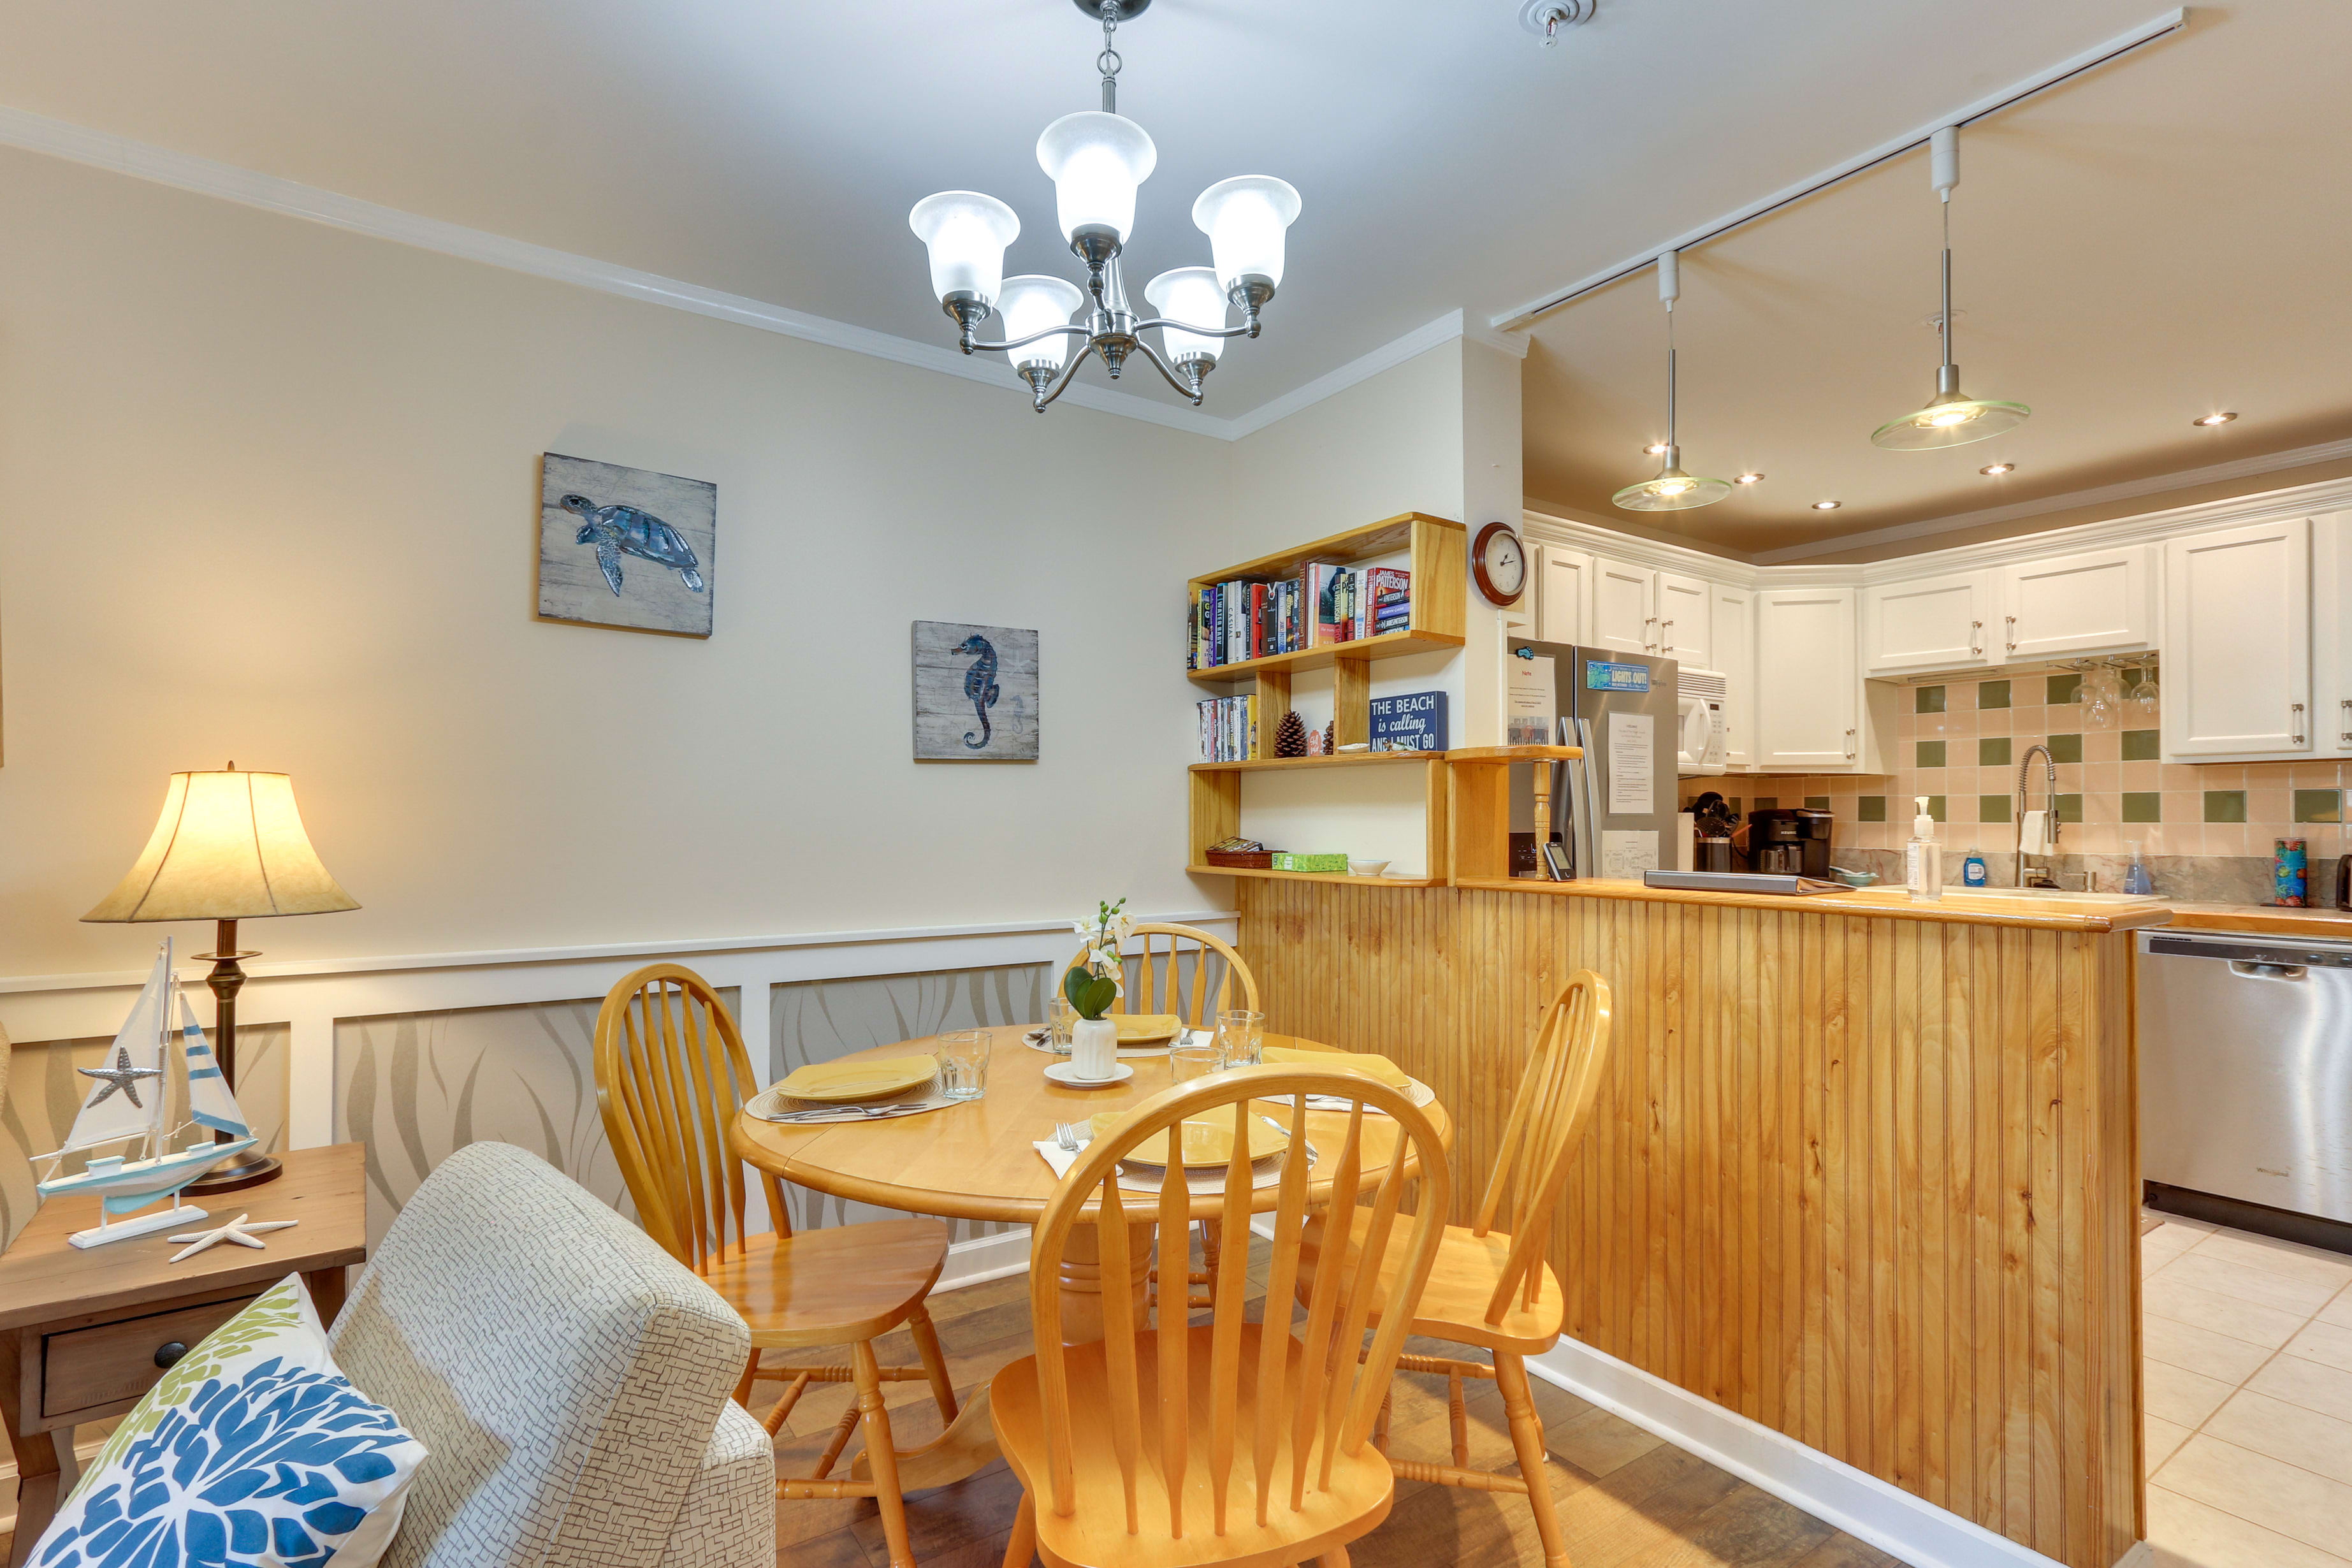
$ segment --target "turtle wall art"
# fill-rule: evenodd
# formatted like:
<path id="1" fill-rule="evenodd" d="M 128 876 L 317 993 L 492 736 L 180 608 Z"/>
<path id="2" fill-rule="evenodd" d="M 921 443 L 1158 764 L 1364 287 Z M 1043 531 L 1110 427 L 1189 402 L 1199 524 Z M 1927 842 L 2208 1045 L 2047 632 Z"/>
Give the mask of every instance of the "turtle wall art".
<path id="1" fill-rule="evenodd" d="M 715 559 L 716 486 L 707 482 L 548 452 L 543 455 L 537 609 L 542 618 L 697 637 L 711 634 Z"/>
<path id="2" fill-rule="evenodd" d="M 1038 758 L 1038 631 L 964 624 L 917 621 L 912 624 L 915 761 L 1034 762 Z"/>

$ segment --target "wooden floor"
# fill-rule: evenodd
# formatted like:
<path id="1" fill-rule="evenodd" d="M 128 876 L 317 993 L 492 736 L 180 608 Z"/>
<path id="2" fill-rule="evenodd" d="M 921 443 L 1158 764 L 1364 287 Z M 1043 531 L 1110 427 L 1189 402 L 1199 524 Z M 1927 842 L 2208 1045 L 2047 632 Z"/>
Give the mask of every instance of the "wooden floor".
<path id="1" fill-rule="evenodd" d="M 1574 1568 L 1892 1568 L 1896 1560 L 1539 1379 L 1533 1384 L 1554 1461 L 1552 1479 Z M 1543 1562 L 1526 1500 L 1410 1482 L 1402 1484 L 1391 1519 L 1350 1549 L 1355 1568 L 1504 1568 Z M 1020 1490 L 1001 1460 L 966 1482 L 909 1498 L 911 1543 L 922 1568 L 998 1568 L 1009 1534 Z M 960 1394 L 1030 1350 L 1026 1278 L 1019 1276 L 934 1297 L 930 1305 Z M 861 1501 L 783 1503 L 778 1506 L 779 1563 L 793 1568 L 887 1568 L 887 1558 L 874 1505 Z M 1444 1463 L 1448 1439 L 1442 1379 L 1402 1377 L 1392 1415 L 1391 1451 Z M 811 1390 L 778 1444 L 781 1466 L 805 1475 L 850 1396 L 845 1386 Z M 1517 1472 L 1496 1388 L 1486 1383 L 1469 1395 L 1473 1465 Z M 937 1413 L 921 1384 L 894 1384 L 889 1394 L 898 1447 L 937 1434 Z M 883 1363 L 914 1364 L 912 1341 L 902 1333 L 877 1343 Z M 1409 1347 L 1443 1353 L 1433 1342 Z"/>
<path id="2" fill-rule="evenodd" d="M 1573 1568 L 1895 1568 L 1896 1560 L 1538 1378 L 1533 1385 L 1553 1459 L 1551 1484 L 1566 1530 Z M 1540 1568 L 1541 1554 L 1525 1500 L 1404 1482 L 1390 1520 L 1350 1549 L 1355 1568 Z M 1002 1460 L 964 1482 L 908 1499 L 911 1541 L 921 1568 L 999 1568 L 1020 1492 Z M 976 1387 L 1030 1348 L 1026 1277 L 1017 1276 L 936 1296 L 930 1306 L 960 1394 Z M 777 1508 L 779 1568 L 888 1568 L 878 1517 L 870 1500 L 781 1502 Z M 1392 1415 L 1391 1451 L 1444 1463 L 1448 1440 L 1442 1380 L 1402 1377 Z M 777 1444 L 781 1473 L 807 1474 L 852 1394 L 844 1384 L 811 1389 Z M 1473 1465 L 1516 1473 L 1513 1452 L 1495 1385 L 1475 1384 L 1468 1399 Z M 938 1433 L 937 1412 L 923 1384 L 889 1386 L 898 1446 L 906 1448 Z M 883 1364 L 915 1365 L 912 1340 L 903 1332 L 877 1342 Z M 1434 1342 L 1409 1342 L 1409 1348 L 1444 1354 Z M 780 1385 L 761 1384 L 762 1401 Z M 0 1562 L 9 1539 L 0 1531 Z"/>

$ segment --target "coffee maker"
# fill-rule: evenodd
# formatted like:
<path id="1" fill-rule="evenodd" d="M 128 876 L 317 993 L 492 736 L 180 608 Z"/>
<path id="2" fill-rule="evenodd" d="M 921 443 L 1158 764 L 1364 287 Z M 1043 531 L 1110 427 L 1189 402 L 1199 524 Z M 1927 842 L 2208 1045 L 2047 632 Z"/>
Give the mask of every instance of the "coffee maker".
<path id="1" fill-rule="evenodd" d="M 1750 813 L 1748 850 L 1752 868 L 1758 872 L 1791 873 L 1821 879 L 1831 878 L 1830 850 L 1833 818 L 1832 812 L 1807 808 L 1766 808 Z"/>

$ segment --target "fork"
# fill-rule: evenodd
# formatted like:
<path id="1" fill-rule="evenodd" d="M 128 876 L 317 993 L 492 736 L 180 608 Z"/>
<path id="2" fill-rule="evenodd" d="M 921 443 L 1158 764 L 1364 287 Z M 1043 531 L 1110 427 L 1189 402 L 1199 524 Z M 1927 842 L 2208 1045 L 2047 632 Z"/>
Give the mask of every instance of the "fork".
<path id="1" fill-rule="evenodd" d="M 1075 1153 L 1080 1150 L 1090 1138 L 1081 1138 L 1081 1125 L 1071 1123 L 1056 1123 L 1055 1132 L 1056 1143 L 1064 1151 Z"/>

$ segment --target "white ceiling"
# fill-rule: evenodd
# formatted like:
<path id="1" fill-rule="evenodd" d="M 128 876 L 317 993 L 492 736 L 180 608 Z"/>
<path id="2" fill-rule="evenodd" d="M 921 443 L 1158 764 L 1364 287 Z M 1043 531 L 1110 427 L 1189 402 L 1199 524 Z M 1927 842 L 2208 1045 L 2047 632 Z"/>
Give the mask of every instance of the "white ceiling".
<path id="1" fill-rule="evenodd" d="M 425 0 L 337 6 L 270 0 L 13 0 L 0 14 L 0 103 L 421 214 L 931 343 L 950 342 L 905 213 L 933 189 L 975 187 L 1011 201 L 1025 220 L 1007 269 L 1076 272 L 1054 231 L 1052 192 L 1032 153 L 1045 122 L 1095 102 L 1096 28 L 1066 0 Z M 1122 32 L 1122 110 L 1153 132 L 1161 162 L 1141 195 L 1131 275 L 1207 259 L 1188 207 L 1202 186 L 1234 172 L 1277 173 L 1304 193 L 1286 285 L 1258 342 L 1233 344 L 1210 386 L 1209 413 L 1241 415 L 1459 308 L 1475 325 L 2149 20 L 2163 0 L 1600 0 L 1598 18 L 1547 50 L 1518 28 L 1514 0 L 1160 0 Z M 1973 132 L 1959 204 L 1962 361 L 1970 384 L 2038 405 L 2020 480 L 2209 460 L 2333 418 L 2326 388 L 2351 308 L 2337 290 L 2348 111 L 2336 75 L 2352 37 L 2345 0 L 2242 0 L 2195 11 L 2191 30 Z M 1988 500 L 1934 478 L 1950 462 L 1855 448 L 1871 426 L 1924 399 L 1932 374 L 1934 207 L 1915 159 L 1858 180 L 1692 256 L 1685 268 L 1685 447 L 1695 468 L 1764 467 L 1771 484 L 1693 518 L 1746 550 Z M 1641 471 L 1659 399 L 1654 290 L 1635 280 L 1546 319 L 1528 364 L 1529 493 L 1589 508 Z M 2211 398 L 2247 404 L 2251 417 L 2205 446 L 2135 437 L 2146 409 Z M 1801 510 L 1824 486 L 1849 502 L 1832 519 Z M 2119 336 L 2147 349 L 2126 364 L 2096 351 Z"/>

